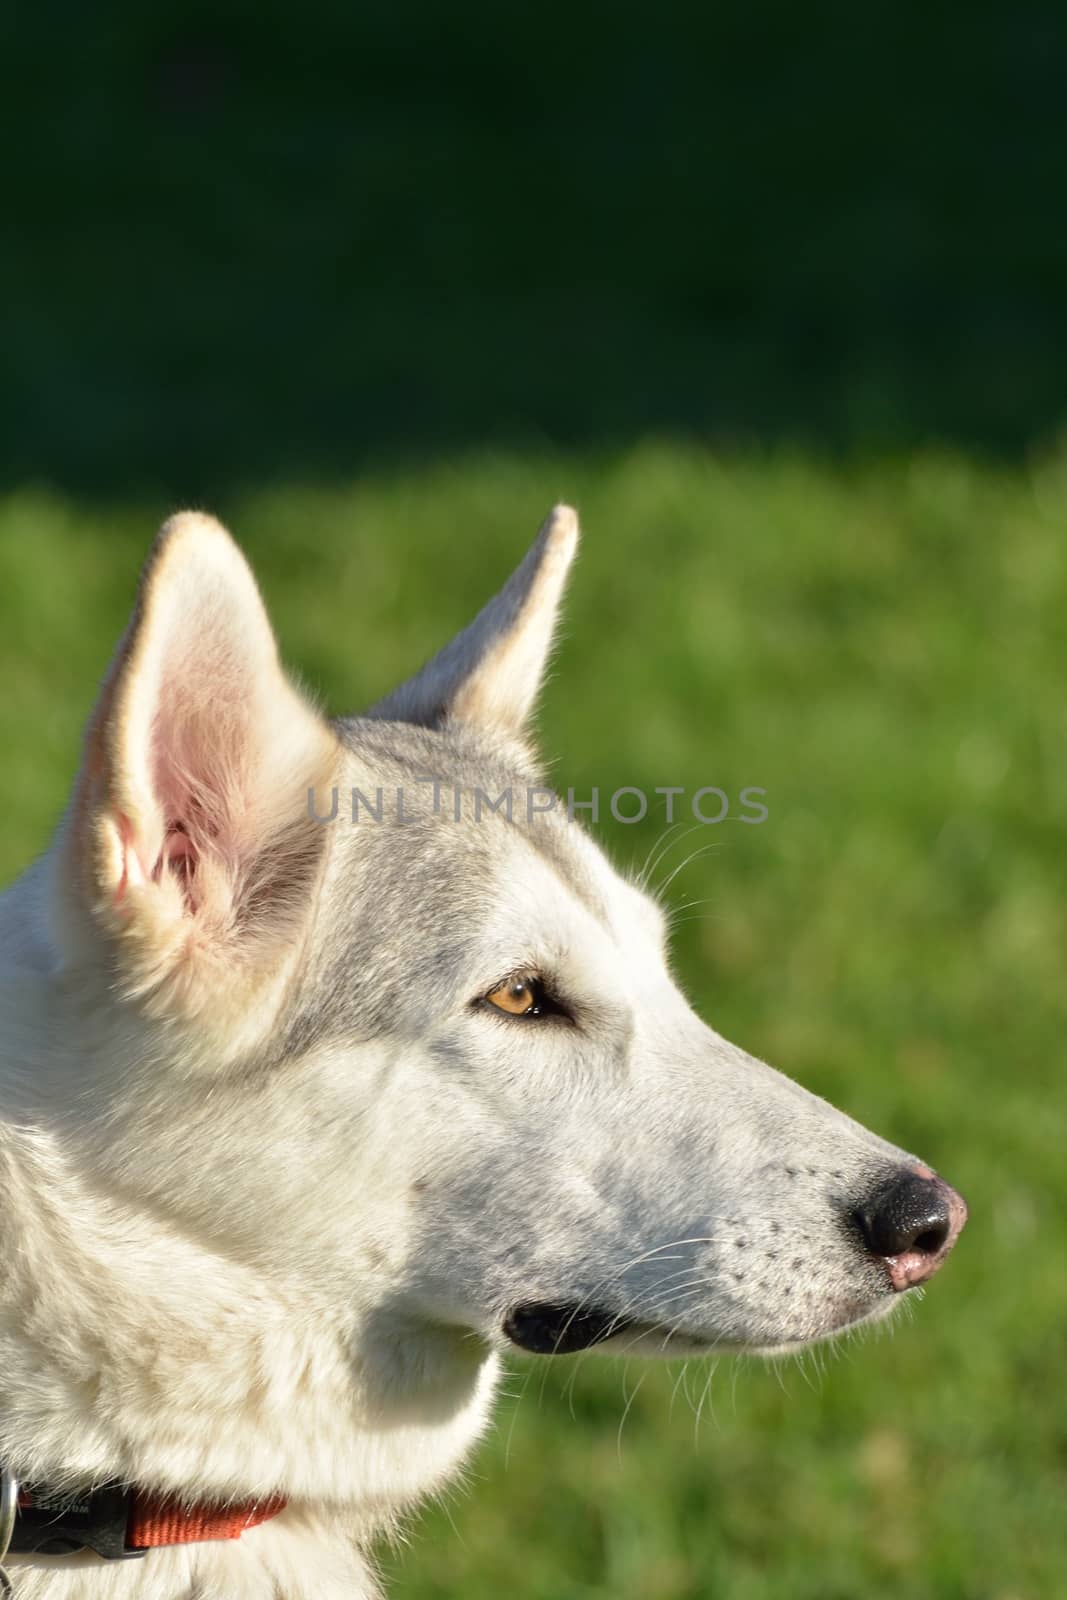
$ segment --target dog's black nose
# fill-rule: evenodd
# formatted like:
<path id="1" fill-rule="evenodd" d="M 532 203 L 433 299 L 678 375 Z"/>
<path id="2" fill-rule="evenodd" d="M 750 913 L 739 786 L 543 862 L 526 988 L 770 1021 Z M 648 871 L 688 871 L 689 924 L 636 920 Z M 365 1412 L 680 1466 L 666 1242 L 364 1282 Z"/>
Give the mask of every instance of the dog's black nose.
<path id="1" fill-rule="evenodd" d="M 854 1214 L 866 1243 L 873 1253 L 882 1256 L 894 1256 L 913 1250 L 932 1255 L 940 1250 L 947 1240 L 951 1225 L 947 1188 L 937 1181 L 919 1177 L 905 1171 L 875 1192 Z"/>
<path id="2" fill-rule="evenodd" d="M 966 1220 L 967 1210 L 961 1196 L 926 1168 L 918 1170 L 902 1170 L 885 1182 L 852 1215 L 870 1252 L 891 1262 L 890 1276 L 895 1288 L 904 1288 L 930 1277 L 946 1256 Z"/>

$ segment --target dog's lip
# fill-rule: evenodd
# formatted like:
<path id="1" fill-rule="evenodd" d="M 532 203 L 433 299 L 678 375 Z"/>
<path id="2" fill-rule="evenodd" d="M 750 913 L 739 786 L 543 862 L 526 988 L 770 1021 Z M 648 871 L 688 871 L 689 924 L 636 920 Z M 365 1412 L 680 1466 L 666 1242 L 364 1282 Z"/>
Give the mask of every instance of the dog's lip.
<path id="1" fill-rule="evenodd" d="M 646 1336 L 660 1341 L 662 1347 L 672 1344 L 685 1346 L 687 1351 L 711 1348 L 716 1341 L 681 1328 L 637 1320 L 617 1310 L 576 1302 L 534 1302 L 513 1307 L 504 1320 L 503 1331 L 511 1342 L 529 1353 L 547 1355 L 572 1354 L 626 1335 L 635 1343 Z"/>
<path id="2" fill-rule="evenodd" d="M 822 1331 L 768 1340 L 731 1340 L 685 1328 L 632 1318 L 617 1310 L 575 1302 L 533 1302 L 516 1305 L 503 1320 L 503 1332 L 511 1343 L 529 1353 L 541 1355 L 568 1355 L 627 1336 L 627 1350 L 640 1354 L 695 1356 L 716 1353 L 738 1353 L 763 1356 L 795 1353 L 823 1340 L 835 1338 L 850 1329 L 881 1320 L 893 1310 L 898 1297 L 890 1293 L 869 1304 L 858 1300 L 838 1309 L 838 1314 Z"/>
<path id="3" fill-rule="evenodd" d="M 589 1348 L 631 1328 L 632 1322 L 619 1312 L 578 1302 L 532 1302 L 514 1307 L 504 1319 L 503 1330 L 512 1343 L 533 1354 L 569 1354 Z"/>

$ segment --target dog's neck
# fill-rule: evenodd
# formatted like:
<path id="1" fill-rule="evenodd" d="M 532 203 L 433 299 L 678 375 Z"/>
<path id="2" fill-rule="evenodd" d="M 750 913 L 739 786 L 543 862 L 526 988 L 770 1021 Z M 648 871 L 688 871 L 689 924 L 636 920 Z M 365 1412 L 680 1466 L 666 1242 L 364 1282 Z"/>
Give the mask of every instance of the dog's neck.
<path id="1" fill-rule="evenodd" d="M 289 1503 L 280 1515 L 234 1540 L 154 1550 L 141 1559 L 109 1564 L 92 1555 L 7 1558 L 22 1600 L 183 1600 L 192 1592 L 253 1600 L 332 1600 L 376 1593 L 363 1551 L 381 1529 L 449 1477 L 485 1425 L 497 1366 L 482 1343 L 458 1332 L 418 1330 L 417 1360 L 409 1360 L 403 1318 L 391 1313 L 386 1335 L 375 1333 L 374 1305 L 347 1305 L 335 1286 L 317 1302 L 307 1273 L 249 1261 L 205 1211 L 175 1209 L 198 1183 L 173 1149 L 166 1205 L 143 1180 L 148 1161 L 130 1186 L 125 1168 L 108 1159 L 106 1128 L 91 1146 L 85 1128 L 98 1107 L 92 1067 L 111 1041 L 89 1040 L 93 1019 L 71 1018 L 42 917 L 43 877 L 38 867 L 0 899 L 0 1210 L 5 1220 L 0 1263 L 0 1458 L 22 1482 L 80 1489 L 116 1480 L 186 1501 L 244 1503 L 283 1495 Z M 74 1039 L 83 1055 L 68 1061 L 62 1053 Z"/>
<path id="2" fill-rule="evenodd" d="M 358 1532 L 353 1533 L 343 1513 L 292 1506 L 272 1522 L 250 1530 L 238 1541 L 177 1546 L 150 1550 L 142 1560 L 107 1563 L 90 1554 L 59 1557 L 9 1556 L 5 1564 L 19 1600 L 165 1600 L 189 1600 L 196 1595 L 224 1600 L 324 1600 L 380 1600 L 381 1589 Z"/>
<path id="3" fill-rule="evenodd" d="M 374 1426 L 361 1399 L 352 1328 L 331 1323 L 327 1310 L 303 1302 L 177 1233 L 169 1223 L 92 1193 L 52 1134 L 0 1125 L 0 1204 L 7 1222 L 0 1315 L 0 1452 L 20 1480 L 74 1488 L 118 1479 L 190 1500 L 251 1501 L 282 1493 L 291 1503 L 281 1515 L 230 1545 L 201 1544 L 157 1551 L 123 1566 L 121 1591 L 112 1588 L 116 1571 L 94 1557 L 8 1558 L 21 1573 L 19 1595 L 33 1600 L 46 1574 L 48 1600 L 116 1594 L 147 1600 L 188 1593 L 175 1576 L 202 1573 L 203 1592 L 262 1596 L 305 1594 L 288 1567 L 294 1550 L 316 1545 L 307 1595 L 326 1600 L 335 1569 L 338 1596 L 374 1593 L 360 1552 L 377 1532 L 449 1474 L 481 1427 L 493 1383 L 492 1361 L 474 1370 L 467 1403 L 431 1422 Z M 230 1573 L 226 1584 L 207 1579 Z"/>

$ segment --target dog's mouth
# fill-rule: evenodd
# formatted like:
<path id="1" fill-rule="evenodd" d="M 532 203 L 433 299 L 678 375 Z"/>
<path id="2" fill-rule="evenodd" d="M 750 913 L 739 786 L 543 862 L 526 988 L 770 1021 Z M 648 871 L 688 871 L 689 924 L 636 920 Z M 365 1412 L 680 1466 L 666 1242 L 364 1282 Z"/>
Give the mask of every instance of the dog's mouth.
<path id="1" fill-rule="evenodd" d="M 531 1353 L 547 1355 L 563 1355 L 582 1351 L 632 1329 L 634 1322 L 617 1311 L 574 1302 L 570 1303 L 534 1303 L 518 1306 L 509 1313 L 503 1324 L 503 1331 L 514 1344 Z"/>
<path id="2" fill-rule="evenodd" d="M 884 1297 L 873 1305 L 850 1304 L 829 1320 L 826 1328 L 795 1337 L 735 1341 L 718 1339 L 686 1329 L 632 1318 L 619 1311 L 578 1302 L 537 1302 L 516 1306 L 503 1321 L 503 1332 L 513 1344 L 532 1355 L 570 1355 L 625 1336 L 629 1353 L 665 1356 L 697 1356 L 716 1352 L 741 1351 L 768 1356 L 790 1354 L 862 1324 L 880 1320 L 893 1310 L 898 1297 Z"/>
<path id="3" fill-rule="evenodd" d="M 646 1336 L 657 1341 L 646 1353 L 667 1354 L 667 1347 L 675 1343 L 684 1344 L 688 1354 L 710 1347 L 710 1341 L 695 1335 L 629 1317 L 619 1311 L 578 1302 L 551 1303 L 537 1302 L 518 1306 L 508 1313 L 502 1329 L 511 1342 L 527 1352 L 542 1355 L 566 1355 L 582 1351 L 626 1335 L 636 1350 Z"/>

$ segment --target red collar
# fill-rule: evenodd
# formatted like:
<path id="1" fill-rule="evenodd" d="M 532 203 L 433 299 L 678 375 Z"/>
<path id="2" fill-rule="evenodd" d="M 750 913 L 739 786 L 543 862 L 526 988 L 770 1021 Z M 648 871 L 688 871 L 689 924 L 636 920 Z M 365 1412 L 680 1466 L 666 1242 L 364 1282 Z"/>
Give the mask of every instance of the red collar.
<path id="1" fill-rule="evenodd" d="M 205 1502 L 184 1508 L 160 1496 L 133 1490 L 127 1532 L 127 1544 L 135 1549 L 217 1540 L 236 1540 L 247 1530 L 271 1519 L 282 1511 L 288 1503 L 286 1497 L 276 1496 L 264 1501 L 225 1506 Z"/>
<path id="2" fill-rule="evenodd" d="M 109 1484 L 85 1492 L 58 1491 L 39 1485 L 19 1486 L 17 1512 L 9 1549 L 11 1553 L 65 1554 L 88 1548 L 107 1559 L 122 1559 L 144 1555 L 150 1548 L 216 1540 L 232 1540 L 278 1514 L 287 1505 L 286 1497 L 276 1496 L 256 1502 L 221 1505 L 211 1502 L 184 1504 L 173 1498 L 135 1487 Z"/>

